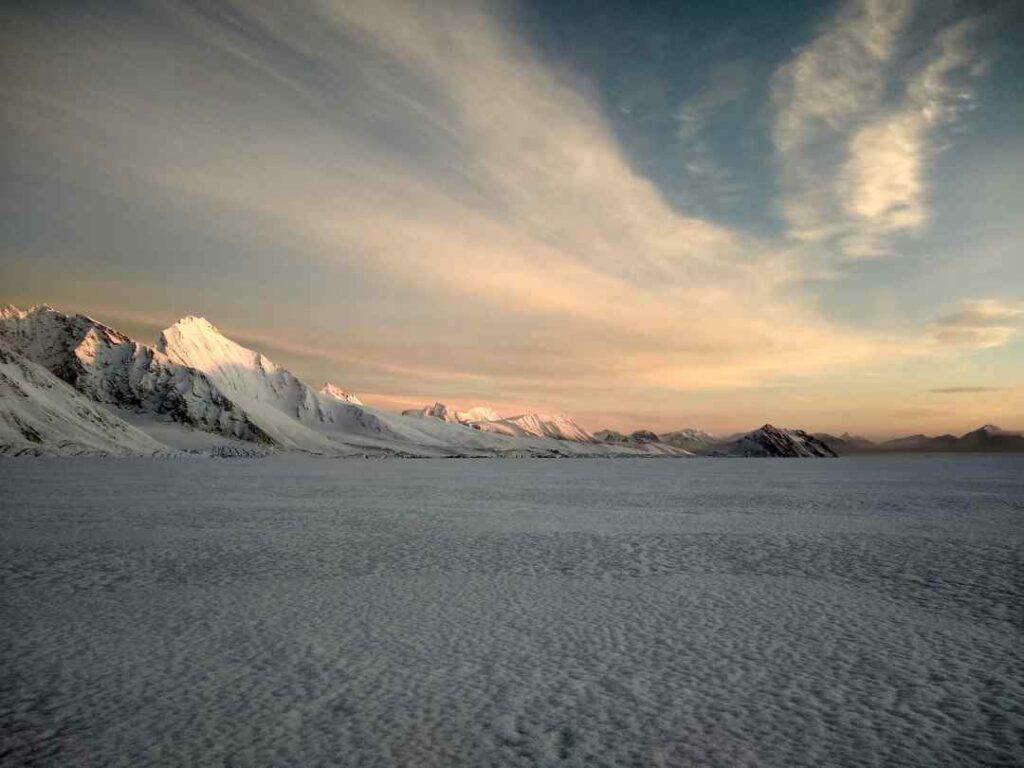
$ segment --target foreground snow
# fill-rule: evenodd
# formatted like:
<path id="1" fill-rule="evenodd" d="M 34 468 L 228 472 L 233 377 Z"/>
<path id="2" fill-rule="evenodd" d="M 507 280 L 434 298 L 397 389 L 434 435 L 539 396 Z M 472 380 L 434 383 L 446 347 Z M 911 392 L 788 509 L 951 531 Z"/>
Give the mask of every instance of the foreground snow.
<path id="1" fill-rule="evenodd" d="M 2 765 L 690 766 L 1017 765 L 1024 763 L 1021 623 L 1024 467 L 1019 456 L 853 458 L 842 462 L 683 461 L 340 461 L 295 457 L 225 462 L 66 461 L 0 462 L 0 724 Z"/>

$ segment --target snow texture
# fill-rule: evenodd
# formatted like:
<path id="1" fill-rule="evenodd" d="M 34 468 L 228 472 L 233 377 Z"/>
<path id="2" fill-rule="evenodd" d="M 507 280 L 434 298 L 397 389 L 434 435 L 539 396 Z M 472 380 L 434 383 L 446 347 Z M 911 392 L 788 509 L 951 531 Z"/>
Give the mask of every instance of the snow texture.
<path id="1" fill-rule="evenodd" d="M 331 460 L 293 455 L 231 462 L 73 459 L 0 461 L 0 765 L 437 766 L 1018 766 L 1024 763 L 1024 560 L 1024 466 L 1020 454 L 859 457 L 827 462 L 581 460 L 570 462 Z"/>

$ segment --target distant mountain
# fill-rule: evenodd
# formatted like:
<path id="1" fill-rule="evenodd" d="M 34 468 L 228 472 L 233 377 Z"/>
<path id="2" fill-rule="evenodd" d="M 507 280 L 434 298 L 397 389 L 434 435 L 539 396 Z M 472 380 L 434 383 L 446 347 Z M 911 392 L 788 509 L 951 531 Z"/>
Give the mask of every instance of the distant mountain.
<path id="1" fill-rule="evenodd" d="M 759 429 L 723 438 L 695 429 L 685 429 L 659 434 L 649 430 L 639 430 L 628 435 L 612 430 L 601 430 L 595 433 L 595 439 L 607 443 L 621 445 L 656 445 L 666 449 L 683 450 L 694 455 L 742 457 L 833 457 L 837 455 L 825 443 L 801 430 L 785 430 L 767 424 Z"/>
<path id="2" fill-rule="evenodd" d="M 473 422 L 472 426 L 477 429 L 497 434 L 512 436 L 524 436 L 545 437 L 559 440 L 584 443 L 596 443 L 594 436 L 580 426 L 569 416 L 564 414 L 554 415 L 528 413 L 493 421 L 481 421 Z"/>
<path id="3" fill-rule="evenodd" d="M 637 430 L 627 435 L 621 433 L 613 430 L 598 430 L 593 434 L 593 438 L 599 442 L 612 443 L 626 443 L 641 444 L 662 443 L 660 436 L 649 430 Z"/>
<path id="4" fill-rule="evenodd" d="M 168 448 L 112 414 L 56 377 L 42 366 L 32 362 L 17 353 L 5 341 L 0 341 L 0 455 L 155 455 L 168 452 Z"/>
<path id="5" fill-rule="evenodd" d="M 594 439 L 599 442 L 608 443 L 624 443 L 627 439 L 626 435 L 618 431 L 607 429 L 602 429 L 593 433 Z"/>
<path id="6" fill-rule="evenodd" d="M 660 434 L 660 438 L 663 442 L 698 454 L 706 452 L 722 441 L 722 438 L 716 436 L 701 430 L 690 428 Z"/>
<path id="7" fill-rule="evenodd" d="M 872 451 L 1024 451 L 1024 435 L 987 425 L 959 437 L 917 435 L 877 444 L 845 433 L 838 437 L 765 426 L 751 432 L 722 438 L 691 428 L 658 434 L 642 429 L 627 435 L 610 429 L 592 434 L 567 414 L 526 413 L 505 418 L 485 405 L 458 412 L 441 403 L 399 414 L 369 407 L 336 383 L 325 383 L 318 391 L 262 354 L 230 339 L 202 317 L 186 316 L 162 332 L 155 346 L 145 345 L 92 318 L 41 305 L 25 311 L 9 305 L 0 309 L 0 346 L 3 350 L 0 413 L 0 454 L 45 453 L 150 454 L 180 450 L 226 456 L 258 456 L 270 451 L 299 451 L 330 456 L 366 454 L 430 456 L 824 456 Z"/>
<path id="8" fill-rule="evenodd" d="M 1004 430 L 993 425 L 986 425 L 978 429 L 963 435 L 959 438 L 958 445 L 959 450 L 972 451 L 997 452 L 1024 451 L 1024 433 Z"/>
<path id="9" fill-rule="evenodd" d="M 459 411 L 451 408 L 443 403 L 437 402 L 430 406 L 402 411 L 403 415 L 418 418 L 428 418 L 470 426 L 480 431 L 511 437 L 537 437 L 582 443 L 609 442 L 596 440 L 594 436 L 581 427 L 568 414 L 552 415 L 528 413 L 510 417 L 503 417 L 489 407 L 478 406 L 465 411 Z"/>
<path id="10" fill-rule="evenodd" d="M 916 434 L 882 442 L 877 445 L 879 451 L 906 452 L 945 452 L 957 450 L 958 437 L 948 434 L 932 437 L 921 434 Z"/>
<path id="11" fill-rule="evenodd" d="M 932 437 L 919 434 L 880 443 L 877 448 L 882 451 L 899 452 L 1009 452 L 1024 451 L 1024 435 L 1020 432 L 1007 431 L 989 424 L 967 433 L 959 437 L 949 434 Z"/>
<path id="12" fill-rule="evenodd" d="M 418 409 L 411 409 L 403 411 L 403 415 L 420 418 L 434 418 L 451 423 L 458 423 L 468 425 L 478 421 L 498 421 L 503 418 L 495 411 L 489 407 L 479 406 L 471 408 L 465 411 L 457 411 L 440 402 L 436 402 L 432 406 L 428 406 Z"/>
<path id="13" fill-rule="evenodd" d="M 806 458 L 815 457 L 837 457 L 836 453 L 824 443 L 803 430 L 780 429 L 770 424 L 766 424 L 760 428 L 715 446 L 711 453 L 718 456 L 751 457 Z"/>
<path id="14" fill-rule="evenodd" d="M 861 437 L 852 436 L 846 433 L 838 437 L 825 433 L 814 435 L 840 455 L 872 453 L 993 452 L 1007 452 L 1024 451 L 1024 434 L 1002 429 L 993 425 L 986 425 L 959 437 L 951 434 L 932 436 L 917 434 L 876 443 Z"/>
<path id="15" fill-rule="evenodd" d="M 814 433 L 814 437 L 822 442 L 839 455 L 845 455 L 876 452 L 880 449 L 877 444 L 868 439 L 845 432 L 838 436 L 825 433 Z"/>

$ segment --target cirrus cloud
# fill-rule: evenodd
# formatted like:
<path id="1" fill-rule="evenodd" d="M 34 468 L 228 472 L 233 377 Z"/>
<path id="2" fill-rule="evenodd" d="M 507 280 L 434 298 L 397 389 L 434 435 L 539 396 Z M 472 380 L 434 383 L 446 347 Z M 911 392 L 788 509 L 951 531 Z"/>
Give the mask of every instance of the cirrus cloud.
<path id="1" fill-rule="evenodd" d="M 962 301 L 961 307 L 955 311 L 940 317 L 933 322 L 930 329 L 933 339 L 940 344 L 981 348 L 997 347 L 1007 343 L 1024 329 L 1024 302 L 1015 302 L 992 299 Z"/>
<path id="2" fill-rule="evenodd" d="M 908 38 L 921 37 L 914 24 L 924 15 L 910 0 L 855 0 L 845 4 L 833 22 L 822 30 L 816 39 L 776 73 L 773 97 L 776 109 L 773 137 L 781 168 L 784 196 L 781 205 L 791 236 L 804 243 L 829 243 L 845 258 L 869 258 L 892 254 L 891 236 L 919 231 L 929 220 L 928 167 L 937 150 L 932 139 L 939 128 L 954 122 L 972 103 L 971 79 L 984 72 L 985 60 L 969 43 L 979 23 L 973 18 L 962 19 L 938 31 L 926 45 L 924 63 L 909 61 L 902 50 Z"/>

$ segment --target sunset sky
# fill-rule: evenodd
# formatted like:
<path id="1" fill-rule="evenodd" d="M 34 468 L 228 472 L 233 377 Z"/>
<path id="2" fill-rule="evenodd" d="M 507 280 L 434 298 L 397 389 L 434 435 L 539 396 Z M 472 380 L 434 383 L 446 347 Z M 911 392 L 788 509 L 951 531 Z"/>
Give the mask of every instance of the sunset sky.
<path id="1" fill-rule="evenodd" d="M 333 380 L 371 404 L 395 409 L 439 400 L 462 408 L 487 403 L 508 414 L 531 410 L 570 412 L 586 427 L 737 430 L 765 423 L 874 436 L 965 431 L 987 422 L 1024 429 L 1024 4 L 1018 2 L 552 2 L 474 3 L 321 0 L 317 2 L 33 2 L 6 2 L 0 14 L 3 167 L 0 227 L 0 303 L 46 303 L 91 315 L 147 341 L 184 314 L 198 314 L 314 383 Z"/>

